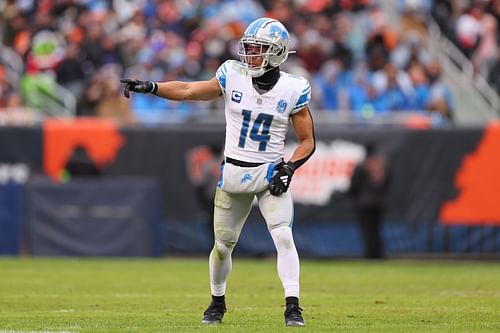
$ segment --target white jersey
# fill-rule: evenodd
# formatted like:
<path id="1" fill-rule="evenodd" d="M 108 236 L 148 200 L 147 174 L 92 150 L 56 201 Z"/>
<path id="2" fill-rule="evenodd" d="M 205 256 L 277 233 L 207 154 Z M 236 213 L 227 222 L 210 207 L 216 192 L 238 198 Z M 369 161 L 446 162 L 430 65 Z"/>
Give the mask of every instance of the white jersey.
<path id="1" fill-rule="evenodd" d="M 235 60 L 228 60 L 219 67 L 216 73 L 216 77 L 223 92 L 225 103 L 226 133 L 224 155 L 228 157 L 247 162 L 274 162 L 283 157 L 284 151 L 284 144 L 289 125 L 289 119 L 290 115 L 304 108 L 309 102 L 311 98 L 311 88 L 309 82 L 304 78 L 281 72 L 279 80 L 271 90 L 263 94 L 259 94 L 252 84 L 252 77 L 248 75 L 240 62 Z"/>

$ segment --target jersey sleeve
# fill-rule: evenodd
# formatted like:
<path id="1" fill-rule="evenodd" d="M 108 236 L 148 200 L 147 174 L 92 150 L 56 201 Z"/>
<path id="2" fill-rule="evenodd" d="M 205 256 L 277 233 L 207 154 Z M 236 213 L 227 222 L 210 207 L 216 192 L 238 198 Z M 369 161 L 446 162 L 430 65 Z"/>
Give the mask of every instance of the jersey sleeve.
<path id="1" fill-rule="evenodd" d="M 220 65 L 216 72 L 216 78 L 219 84 L 224 95 L 226 95 L 226 87 L 227 83 L 228 69 L 230 68 L 231 64 L 230 65 L 230 60 L 226 60 L 222 65 Z"/>
<path id="2" fill-rule="evenodd" d="M 297 100 L 292 110 L 292 113 L 296 113 L 307 105 L 311 99 L 311 87 L 308 81 L 307 80 L 302 78 L 301 80 L 301 84 L 297 86 L 299 91 Z"/>

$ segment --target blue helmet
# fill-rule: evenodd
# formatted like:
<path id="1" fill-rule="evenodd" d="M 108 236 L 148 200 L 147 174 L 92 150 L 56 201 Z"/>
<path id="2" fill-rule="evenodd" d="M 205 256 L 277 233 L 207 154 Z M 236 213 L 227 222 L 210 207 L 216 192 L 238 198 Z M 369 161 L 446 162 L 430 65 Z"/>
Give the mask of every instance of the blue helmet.
<path id="1" fill-rule="evenodd" d="M 248 26 L 239 42 L 239 50 L 238 54 L 242 62 L 247 65 L 247 70 L 252 77 L 258 77 L 265 73 L 271 67 L 276 67 L 283 63 L 287 58 L 289 53 L 290 36 L 283 24 L 276 20 L 269 18 L 261 18 L 254 21 Z M 257 56 L 262 56 L 262 64 L 258 67 L 249 67 L 249 58 Z M 256 46 L 260 46 L 260 53 L 247 54 L 248 45 Z"/>

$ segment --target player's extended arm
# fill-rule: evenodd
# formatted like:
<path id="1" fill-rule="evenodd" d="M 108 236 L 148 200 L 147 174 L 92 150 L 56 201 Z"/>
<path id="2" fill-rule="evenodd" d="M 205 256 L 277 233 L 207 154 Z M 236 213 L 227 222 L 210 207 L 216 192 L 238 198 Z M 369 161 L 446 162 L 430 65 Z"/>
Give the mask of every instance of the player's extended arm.
<path id="1" fill-rule="evenodd" d="M 292 177 L 296 169 L 306 162 L 314 152 L 315 148 L 315 142 L 313 122 L 311 114 L 307 106 L 291 116 L 292 123 L 298 140 L 298 145 L 289 161 L 278 166 L 278 172 L 273 177 L 269 186 L 270 194 L 278 196 L 287 191 L 290 185 Z"/>
<path id="2" fill-rule="evenodd" d="M 177 81 L 161 82 L 143 81 L 132 79 L 122 79 L 121 82 L 125 84 L 124 94 L 128 99 L 130 95 L 129 92 L 132 91 L 138 93 L 151 93 L 167 99 L 180 101 L 185 100 L 210 100 L 222 95 L 222 91 L 216 78 L 215 77 L 210 80 L 204 81 L 187 82 Z"/>
<path id="3" fill-rule="evenodd" d="M 210 100 L 222 95 L 222 91 L 216 78 L 215 77 L 207 81 L 186 82 L 176 81 L 158 83 L 158 88 L 156 95 L 167 99 L 176 100 Z"/>

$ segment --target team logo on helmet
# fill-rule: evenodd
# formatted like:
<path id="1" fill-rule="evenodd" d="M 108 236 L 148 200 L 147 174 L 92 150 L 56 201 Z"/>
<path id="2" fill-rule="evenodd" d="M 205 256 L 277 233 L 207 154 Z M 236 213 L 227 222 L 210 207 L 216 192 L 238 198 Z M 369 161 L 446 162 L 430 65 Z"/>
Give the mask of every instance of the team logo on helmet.
<path id="1" fill-rule="evenodd" d="M 269 37 L 274 38 L 278 38 L 278 37 L 286 41 L 290 40 L 289 39 L 289 37 L 287 31 L 282 30 L 278 25 L 272 25 L 269 30 Z"/>

